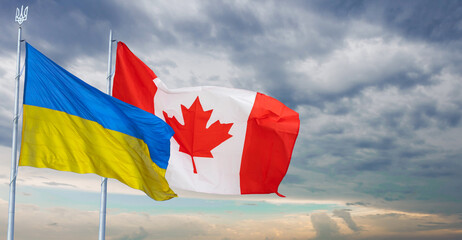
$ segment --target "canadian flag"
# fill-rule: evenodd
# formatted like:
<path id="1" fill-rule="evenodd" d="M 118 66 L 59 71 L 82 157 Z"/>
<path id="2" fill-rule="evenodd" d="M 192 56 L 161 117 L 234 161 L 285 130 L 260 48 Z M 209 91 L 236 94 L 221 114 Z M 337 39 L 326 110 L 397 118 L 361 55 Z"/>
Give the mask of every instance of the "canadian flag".
<path id="1" fill-rule="evenodd" d="M 113 96 L 152 113 L 166 121 L 174 129 L 175 134 L 171 141 L 171 154 L 166 173 L 166 179 L 171 187 L 198 192 L 222 194 L 249 194 L 278 193 L 278 188 L 288 169 L 293 149 L 299 130 L 299 114 L 275 99 L 260 93 L 238 89 L 208 86 L 170 89 L 138 58 L 134 55 L 124 43 L 119 42 L 117 48 L 116 69 L 114 79 Z"/>

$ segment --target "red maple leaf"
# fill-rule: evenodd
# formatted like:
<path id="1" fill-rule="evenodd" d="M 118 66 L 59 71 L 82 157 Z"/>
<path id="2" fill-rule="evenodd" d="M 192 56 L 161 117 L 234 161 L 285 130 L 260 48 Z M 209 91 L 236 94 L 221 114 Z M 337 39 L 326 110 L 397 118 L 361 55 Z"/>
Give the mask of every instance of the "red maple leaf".
<path id="1" fill-rule="evenodd" d="M 222 124 L 219 120 L 215 122 L 207 128 L 206 127 L 207 123 L 209 120 L 213 110 L 204 111 L 200 102 L 199 97 L 197 97 L 192 105 L 188 108 L 181 104 L 181 108 L 185 125 L 181 125 L 174 116 L 171 119 L 164 110 L 163 113 L 165 120 L 173 129 L 175 131 L 174 138 L 178 143 L 181 148 L 178 150 L 191 156 L 194 174 L 198 172 L 197 171 L 194 160 L 194 156 L 199 157 L 213 158 L 211 151 L 213 149 L 232 136 L 228 133 L 233 124 L 233 123 Z"/>

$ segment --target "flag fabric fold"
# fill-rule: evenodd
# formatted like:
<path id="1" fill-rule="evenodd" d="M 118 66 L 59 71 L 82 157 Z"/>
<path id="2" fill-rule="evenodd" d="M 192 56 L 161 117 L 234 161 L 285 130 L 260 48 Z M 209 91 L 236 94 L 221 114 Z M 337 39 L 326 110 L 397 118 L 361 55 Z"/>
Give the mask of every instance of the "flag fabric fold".
<path id="1" fill-rule="evenodd" d="M 165 174 L 170 155 L 170 140 L 174 132 L 164 121 L 143 110 L 112 97 L 87 84 L 62 68 L 27 43 L 26 48 L 26 70 L 23 109 L 23 128 L 21 149 L 19 165 L 53 169 L 78 173 L 93 173 L 104 177 L 116 179 L 133 188 L 143 191 L 150 197 L 156 200 L 167 200 L 176 196 L 169 186 L 165 178 Z"/>
<path id="2" fill-rule="evenodd" d="M 175 134 L 171 140 L 171 155 L 166 174 L 170 187 L 199 192 L 222 194 L 251 194 L 278 193 L 278 188 L 288 169 L 294 145 L 298 134 L 300 123 L 298 113 L 289 108 L 277 100 L 264 94 L 240 89 L 206 86 L 175 89 L 170 89 L 138 58 L 130 50 L 123 42 L 118 43 L 113 93 L 115 97 L 146 110 L 165 120 L 174 129 Z"/>

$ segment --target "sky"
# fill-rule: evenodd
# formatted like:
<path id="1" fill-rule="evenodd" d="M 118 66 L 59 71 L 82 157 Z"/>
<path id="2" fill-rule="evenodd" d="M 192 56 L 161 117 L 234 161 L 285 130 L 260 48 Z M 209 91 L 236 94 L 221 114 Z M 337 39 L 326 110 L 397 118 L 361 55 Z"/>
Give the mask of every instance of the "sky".
<path id="1" fill-rule="evenodd" d="M 208 85 L 238 88 L 261 92 L 276 98 L 300 114 L 301 127 L 289 169 L 279 188 L 286 198 L 270 195 L 222 196 L 181 192 L 179 198 L 163 202 L 155 202 L 139 191 L 130 189 L 114 180 L 108 182 L 107 240 L 183 239 L 263 239 L 462 239 L 462 69 L 462 1 L 320 1 L 198 1 L 105 0 L 57 1 L 50 0 L 24 1 L 0 0 L 0 183 L 0 224 L 0 239 L 6 239 L 14 96 L 14 84 L 18 25 L 14 21 L 16 7 L 29 6 L 28 19 L 23 25 L 23 39 L 63 67 L 104 92 L 106 83 L 109 30 L 113 31 L 115 40 L 123 42 L 171 88 Z M 100 177 L 26 167 L 20 167 L 18 172 L 15 239 L 96 239 L 98 232 L 100 191 Z"/>

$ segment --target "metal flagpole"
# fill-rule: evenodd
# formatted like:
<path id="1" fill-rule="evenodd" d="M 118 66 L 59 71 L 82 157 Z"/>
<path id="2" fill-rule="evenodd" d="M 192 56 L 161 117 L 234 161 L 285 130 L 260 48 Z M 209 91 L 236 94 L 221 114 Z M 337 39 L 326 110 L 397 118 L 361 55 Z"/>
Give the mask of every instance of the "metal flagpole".
<path id="1" fill-rule="evenodd" d="M 18 31 L 17 54 L 16 72 L 15 83 L 15 102 L 13 124 L 12 152 L 11 157 L 11 166 L 9 196 L 8 224 L 7 240 L 14 240 L 14 226 L 15 204 L 16 183 L 17 169 L 17 146 L 18 124 L 18 120 L 19 116 L 18 112 L 19 106 L 19 94 L 20 72 L 21 41 L 22 31 L 21 26 L 23 22 L 27 20 L 28 9 L 27 5 L 25 9 L 21 5 L 21 11 L 17 7 L 16 12 L 15 20 L 19 25 Z"/>
<path id="2" fill-rule="evenodd" d="M 103 177 L 102 179 L 101 186 L 101 196 L 100 217 L 99 239 L 100 240 L 104 240 L 105 238 L 106 222 L 106 214 L 107 192 L 107 178 Z M 109 39 L 108 61 L 107 78 L 107 89 L 106 93 L 111 96 L 112 83 L 111 79 L 112 75 L 112 42 L 114 42 L 112 35 L 112 30 L 110 30 Z"/>

